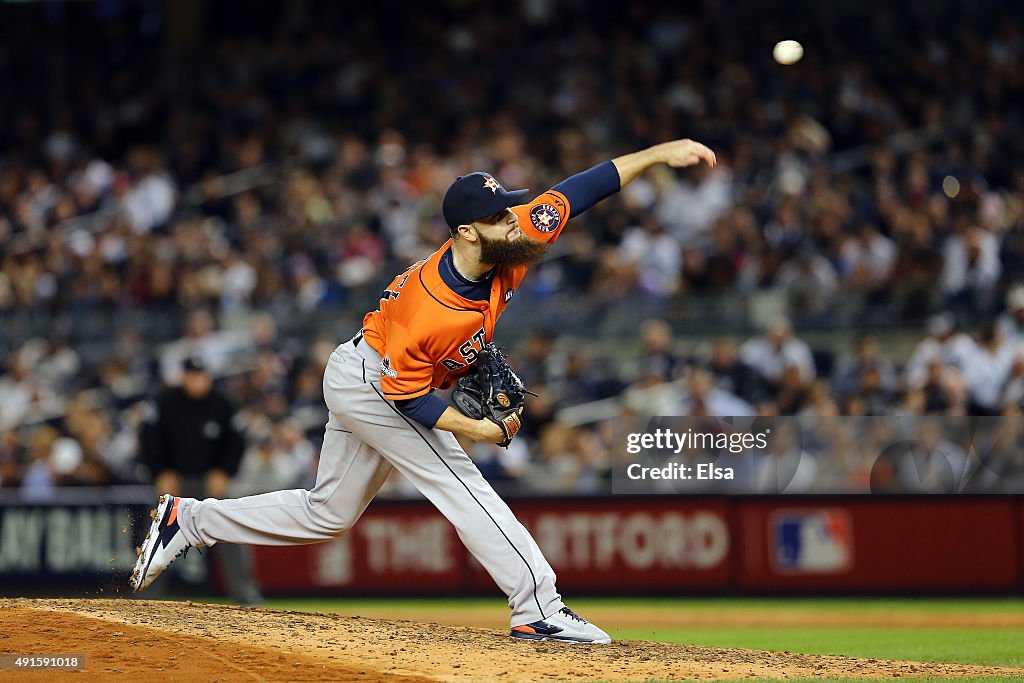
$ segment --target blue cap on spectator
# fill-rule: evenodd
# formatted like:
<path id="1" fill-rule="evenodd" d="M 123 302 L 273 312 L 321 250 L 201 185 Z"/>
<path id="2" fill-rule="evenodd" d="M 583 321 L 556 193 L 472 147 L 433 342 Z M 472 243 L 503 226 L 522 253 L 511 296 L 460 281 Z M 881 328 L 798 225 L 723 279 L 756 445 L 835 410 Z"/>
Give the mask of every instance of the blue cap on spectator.
<path id="1" fill-rule="evenodd" d="M 447 190 L 442 203 L 442 212 L 450 230 L 454 233 L 460 225 L 467 225 L 476 220 L 496 214 L 505 209 L 520 204 L 522 199 L 530 191 L 526 189 L 506 191 L 490 174 L 483 172 L 475 172 L 458 177 Z"/>
<path id="2" fill-rule="evenodd" d="M 207 372 L 207 367 L 205 362 L 200 356 L 188 356 L 183 362 L 182 369 L 187 372 Z"/>

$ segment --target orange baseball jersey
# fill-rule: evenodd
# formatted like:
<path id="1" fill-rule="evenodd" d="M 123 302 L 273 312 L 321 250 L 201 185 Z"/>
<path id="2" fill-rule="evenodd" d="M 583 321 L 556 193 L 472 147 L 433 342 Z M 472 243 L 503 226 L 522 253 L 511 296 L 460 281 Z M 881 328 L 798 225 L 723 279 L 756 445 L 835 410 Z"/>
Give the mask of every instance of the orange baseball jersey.
<path id="1" fill-rule="evenodd" d="M 363 338 L 383 359 L 379 369 L 383 393 L 391 400 L 407 400 L 427 394 L 434 388 L 448 388 L 456 378 L 465 374 L 482 347 L 491 341 L 496 321 L 508 304 L 527 271 L 529 266 L 498 266 L 494 271 L 488 301 L 469 300 L 454 292 L 443 280 L 439 271 L 441 259 L 451 246 L 451 239 L 425 260 L 415 263 L 392 281 L 382 296 L 379 309 L 365 315 L 363 323 Z M 549 190 L 528 204 L 510 208 L 517 214 L 521 231 L 531 239 L 552 244 L 557 240 L 570 215 L 569 200 L 558 191 Z"/>

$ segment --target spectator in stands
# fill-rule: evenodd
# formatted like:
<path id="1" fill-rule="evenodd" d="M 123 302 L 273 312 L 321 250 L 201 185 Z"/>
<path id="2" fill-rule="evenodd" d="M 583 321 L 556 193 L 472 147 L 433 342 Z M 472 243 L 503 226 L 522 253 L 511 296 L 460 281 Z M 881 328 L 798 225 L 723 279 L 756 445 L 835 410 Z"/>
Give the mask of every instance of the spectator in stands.
<path id="1" fill-rule="evenodd" d="M 669 297 L 678 291 L 682 266 L 682 253 L 678 240 L 666 232 L 664 228 L 657 220 L 649 219 L 643 225 L 630 228 L 624 236 L 618 251 L 619 268 L 616 277 L 622 285 L 636 288 L 639 293 L 646 296 L 664 299 Z"/>
<path id="2" fill-rule="evenodd" d="M 998 317 L 998 324 L 1002 335 L 1008 343 L 1017 343 L 1024 342 L 1024 285 L 1018 284 L 1008 289 L 1006 296 L 1006 311 Z"/>
<path id="3" fill-rule="evenodd" d="M 302 464 L 291 456 L 273 432 L 268 430 L 261 436 L 254 439 L 254 443 L 246 450 L 236 475 L 232 478 L 229 488 L 229 496 L 239 497 L 291 488 L 296 485 L 302 474 Z"/>
<path id="4" fill-rule="evenodd" d="M 641 355 L 640 362 L 643 367 L 643 374 L 649 374 L 660 375 L 664 381 L 672 381 L 681 378 L 685 366 L 683 357 L 673 347 L 673 331 L 668 322 L 662 319 L 647 319 L 641 325 L 639 331 L 641 347 Z"/>
<path id="5" fill-rule="evenodd" d="M 1002 393 L 1010 372 L 1017 346 L 1006 342 L 1003 337 L 1001 328 L 991 320 L 981 325 L 975 345 L 963 370 L 963 374 L 970 396 L 970 415 L 996 415 L 1000 414 Z"/>
<path id="6" fill-rule="evenodd" d="M 804 380 L 799 367 L 794 362 L 786 365 L 775 387 L 775 394 L 773 398 L 774 410 L 780 415 L 792 415 L 799 414 L 803 409 L 809 395 L 810 384 Z M 851 412 L 851 414 L 861 414 L 858 412 Z"/>
<path id="7" fill-rule="evenodd" d="M 766 450 L 755 457 L 752 486 L 754 490 L 763 493 L 807 493 L 814 490 L 818 474 L 818 465 L 814 456 L 806 452 L 803 446 L 800 433 L 795 424 L 781 423 L 779 427 L 773 431 Z"/>
<path id="8" fill-rule="evenodd" d="M 750 403 L 757 403 L 765 395 L 761 380 L 756 371 L 741 360 L 734 340 L 729 337 L 719 337 L 712 341 L 710 356 L 707 362 L 707 368 L 713 375 L 715 386 L 724 391 L 735 395 Z"/>
<path id="9" fill-rule="evenodd" d="M 465 441 L 467 451 L 474 463 L 488 481 L 492 482 L 499 489 L 511 482 L 516 482 L 522 479 L 527 473 L 530 467 L 533 456 L 526 441 L 522 441 L 517 445 L 514 441 L 506 448 L 491 444 L 460 439 L 460 445 Z"/>
<path id="10" fill-rule="evenodd" d="M 883 356 L 877 338 L 871 335 L 864 335 L 857 339 L 853 356 L 840 358 L 833 372 L 833 386 L 838 397 L 845 398 L 857 392 L 865 370 L 872 369 L 878 373 L 877 385 L 886 392 L 894 392 L 897 387 L 897 377 L 894 364 Z"/>
<path id="11" fill-rule="evenodd" d="M 130 150 L 126 158 L 127 172 L 120 200 L 121 208 L 135 233 L 147 233 L 167 222 L 171 216 L 177 192 L 176 188 L 158 151 L 150 147 L 141 146 Z"/>
<path id="12" fill-rule="evenodd" d="M 998 239 L 990 232 L 976 225 L 961 224 L 953 235 L 947 239 L 943 247 L 943 269 L 941 277 L 941 286 L 948 306 L 956 311 L 992 313 L 994 289 L 1001 275 L 1001 264 L 998 257 L 999 247 Z"/>
<path id="13" fill-rule="evenodd" d="M 529 483 L 532 488 L 549 493 L 562 492 L 572 492 L 575 488 L 583 464 L 578 456 L 578 441 L 580 437 L 578 429 L 559 423 L 554 423 L 547 426 L 541 434 L 538 444 L 539 452 L 530 469 Z"/>
<path id="14" fill-rule="evenodd" d="M 76 443 L 79 454 L 75 467 L 70 471 L 64 473 L 65 481 L 81 485 L 98 486 L 114 483 L 109 467 L 108 458 L 112 460 L 116 456 L 111 446 L 112 435 L 109 417 L 100 407 L 93 403 L 84 392 L 75 395 L 68 401 L 63 422 L 63 431 Z"/>
<path id="15" fill-rule="evenodd" d="M 617 396 L 625 385 L 617 378 L 615 369 L 593 357 L 588 349 L 581 347 L 571 349 L 566 355 L 564 369 L 547 387 L 554 393 L 556 401 L 565 406 L 589 402 Z"/>
<path id="16" fill-rule="evenodd" d="M 220 373 L 227 370 L 234 354 L 247 346 L 249 338 L 245 334 L 217 330 L 217 324 L 213 315 L 205 309 L 198 309 L 189 314 L 186 321 L 184 336 L 165 347 L 160 360 L 162 378 L 169 385 L 176 385 L 180 380 L 184 361 L 190 358 L 199 359 L 204 367 L 215 373 Z"/>
<path id="17" fill-rule="evenodd" d="M 840 409 L 830 390 L 828 382 L 820 378 L 813 382 L 807 392 L 803 407 L 798 414 L 802 416 L 833 417 L 841 414 Z"/>
<path id="18" fill-rule="evenodd" d="M 899 485 L 905 492 L 955 493 L 960 491 L 966 474 L 967 458 L 964 450 L 944 437 L 940 422 L 933 420 L 921 422 L 914 442 L 907 446 L 887 451 L 886 456 L 892 459 L 898 478 Z"/>
<path id="19" fill-rule="evenodd" d="M 977 432 L 970 436 L 977 462 L 972 470 L 966 473 L 969 477 L 964 488 L 965 492 L 980 493 L 1003 492 L 1019 492 L 1024 472 L 1024 452 L 1022 440 L 1023 433 L 1019 410 L 1015 410 L 1008 416 L 1012 419 L 987 419 L 977 425 Z"/>
<path id="20" fill-rule="evenodd" d="M 35 366 L 33 373 L 43 385 L 58 393 L 64 393 L 76 388 L 75 384 L 81 369 L 81 361 L 78 352 L 70 346 L 65 335 L 55 330 L 44 340 L 31 340 L 22 347 L 22 353 L 27 352 L 29 343 L 33 343 L 37 346 L 33 353 L 37 358 L 31 363 Z"/>
<path id="21" fill-rule="evenodd" d="M 23 348 L 8 355 L 8 372 L 4 375 L 0 375 L 0 429 L 10 428 L 19 424 L 31 415 L 33 411 L 44 413 L 55 406 L 58 400 L 51 388 L 44 385 L 41 378 L 37 376 L 32 366 L 31 355 Z"/>
<path id="22" fill-rule="evenodd" d="M 624 412 L 631 415 L 672 415 L 677 413 L 684 394 L 679 381 L 667 382 L 658 365 L 646 366 L 641 362 L 637 379 L 627 387 L 621 398 Z"/>
<path id="23" fill-rule="evenodd" d="M 27 454 L 27 461 L 21 483 L 22 492 L 24 496 L 33 499 L 44 499 L 53 495 L 54 491 L 58 484 L 60 474 L 58 461 L 62 459 L 55 454 L 55 447 L 60 437 L 59 432 L 54 428 L 47 426 L 43 426 L 36 429 L 31 438 Z"/>
<path id="24" fill-rule="evenodd" d="M 682 397 L 677 409 L 667 414 L 672 415 L 703 416 L 752 416 L 756 414 L 753 406 L 733 394 L 715 386 L 713 375 L 707 370 L 700 368 L 694 368 L 688 380 L 686 393 Z"/>
<path id="25" fill-rule="evenodd" d="M 924 385 L 926 378 L 930 376 L 929 365 L 934 361 L 938 361 L 942 369 L 962 371 L 975 352 L 975 343 L 965 334 L 957 332 L 954 317 L 949 313 L 943 313 L 932 317 L 927 324 L 928 336 L 916 346 L 907 364 L 905 372 L 907 385 L 912 388 L 918 388 Z"/>
<path id="26" fill-rule="evenodd" d="M 773 321 L 764 335 L 750 340 L 741 347 L 740 356 L 742 361 L 757 372 L 764 381 L 778 388 L 786 368 L 793 366 L 797 369 L 800 382 L 807 385 L 814 380 L 816 373 L 812 354 L 808 345 L 793 335 L 792 326 L 788 318 L 778 317 Z"/>
<path id="27" fill-rule="evenodd" d="M 888 297 L 888 289 L 897 255 L 897 248 L 893 240 L 881 234 L 874 223 L 864 221 L 857 229 L 855 233 L 844 238 L 839 249 L 838 272 L 844 286 L 854 291 L 863 292 L 870 302 L 878 302 Z"/>
<path id="28" fill-rule="evenodd" d="M 1003 413 L 1016 416 L 1018 411 L 1024 408 L 1024 349 L 1017 345 L 1012 354 L 1005 382 L 1001 388 L 1000 393 L 999 404 Z"/>
<path id="29" fill-rule="evenodd" d="M 705 241 L 714 221 L 732 207 L 732 178 L 727 166 L 717 169 L 704 169 L 686 176 L 683 181 L 670 172 L 653 175 L 657 182 L 659 195 L 656 207 L 656 220 L 674 239 L 676 245 L 688 248 L 696 247 Z"/>
<path id="30" fill-rule="evenodd" d="M 870 364 L 861 368 L 856 379 L 856 390 L 846 398 L 848 405 L 855 404 L 859 407 L 856 411 L 850 411 L 850 414 L 869 416 L 883 416 L 891 413 L 894 405 L 893 393 L 889 385 L 887 385 L 881 369 L 878 365 Z"/>
<path id="31" fill-rule="evenodd" d="M 776 284 L 788 292 L 790 309 L 795 314 L 810 314 L 822 312 L 832 301 L 838 286 L 838 279 L 834 266 L 825 256 L 808 248 L 798 250 L 795 256 L 787 261 L 780 267 L 776 276 Z"/>

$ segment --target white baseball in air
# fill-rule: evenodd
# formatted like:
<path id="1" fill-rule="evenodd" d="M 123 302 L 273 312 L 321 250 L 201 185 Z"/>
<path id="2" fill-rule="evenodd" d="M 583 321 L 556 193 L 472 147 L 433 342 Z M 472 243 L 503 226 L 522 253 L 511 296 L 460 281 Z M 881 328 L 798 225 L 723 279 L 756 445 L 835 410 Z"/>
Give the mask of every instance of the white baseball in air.
<path id="1" fill-rule="evenodd" d="M 777 43 L 774 47 L 772 53 L 775 60 L 778 64 L 789 65 L 794 64 L 800 60 L 804 54 L 804 50 L 801 44 L 794 40 L 784 40 Z"/>

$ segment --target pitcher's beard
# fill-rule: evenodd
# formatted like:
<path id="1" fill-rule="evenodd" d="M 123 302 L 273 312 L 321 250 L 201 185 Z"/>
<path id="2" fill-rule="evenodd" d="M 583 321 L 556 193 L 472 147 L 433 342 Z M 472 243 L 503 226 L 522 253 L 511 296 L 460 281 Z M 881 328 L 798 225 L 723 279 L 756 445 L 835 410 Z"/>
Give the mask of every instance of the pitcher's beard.
<path id="1" fill-rule="evenodd" d="M 499 266 L 531 265 L 544 258 L 550 248 L 549 244 L 538 242 L 524 235 L 512 241 L 505 239 L 489 239 L 480 234 L 481 253 L 480 258 L 483 263 Z"/>

